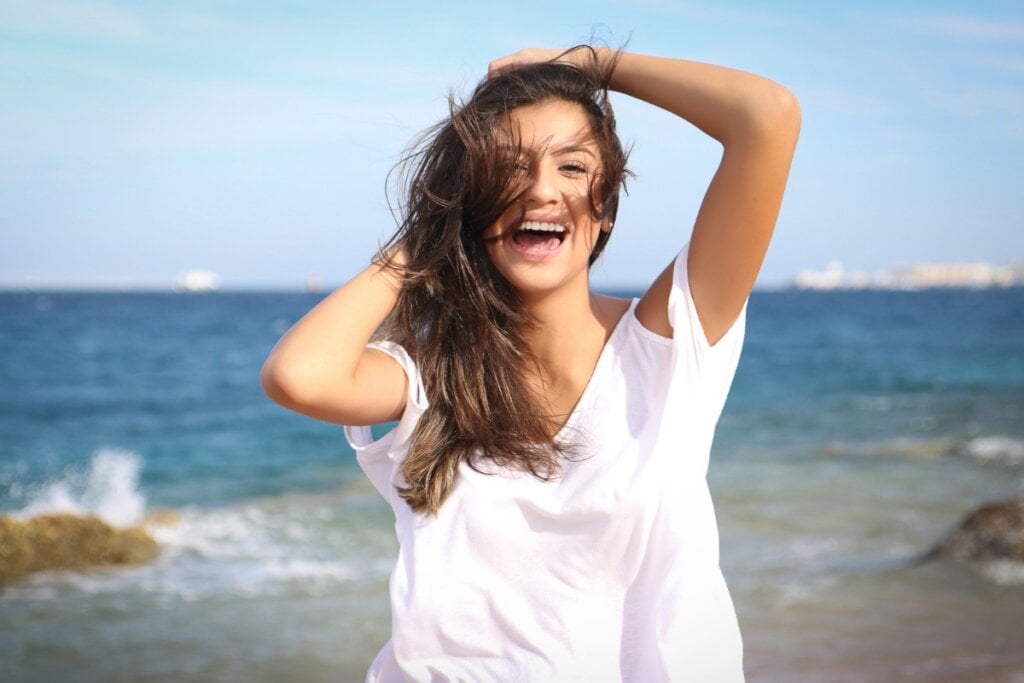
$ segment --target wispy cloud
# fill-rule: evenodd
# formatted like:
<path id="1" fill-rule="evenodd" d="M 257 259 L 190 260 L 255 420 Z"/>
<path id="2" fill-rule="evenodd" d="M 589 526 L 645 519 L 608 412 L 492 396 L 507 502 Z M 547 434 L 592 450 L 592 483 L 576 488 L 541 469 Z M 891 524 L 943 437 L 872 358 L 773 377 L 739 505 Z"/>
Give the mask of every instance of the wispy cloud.
<path id="1" fill-rule="evenodd" d="M 672 0 L 635 0 L 629 5 L 666 16 L 674 16 L 704 21 L 725 22 L 737 22 L 762 26 L 780 26 L 794 21 L 794 16 L 782 10 L 776 10 L 769 3 L 763 7 L 756 5 L 740 5 L 718 2 L 700 2 Z M 606 4 L 614 6 L 621 6 L 620 2 L 614 0 Z M 588 5 L 594 4 L 588 1 Z"/>
<path id="2" fill-rule="evenodd" d="M 1024 91 L 1016 88 L 991 86 L 975 86 L 956 91 L 942 90 L 934 90 L 924 95 L 933 105 L 956 117 L 984 121 L 989 127 L 999 130 L 1010 137 L 1019 137 L 1024 130 Z"/>
<path id="3" fill-rule="evenodd" d="M 0 11 L 7 31 L 26 33 L 33 35 L 66 35 L 122 42 L 137 41 L 147 34 L 145 23 L 139 16 L 109 4 L 97 2 L 86 3 L 60 0 L 0 0 Z"/>
<path id="4" fill-rule="evenodd" d="M 269 85 L 224 81 L 202 83 L 184 82 L 179 89 L 153 101 L 117 134 L 121 142 L 130 149 L 235 149 L 258 148 L 280 144 L 305 144 L 334 140 L 339 137 L 406 138 L 411 134 L 405 128 L 416 130 L 433 120 L 426 115 L 426 107 L 396 100 L 392 98 L 366 99 L 343 93 L 315 94 L 307 91 Z"/>
<path id="5" fill-rule="evenodd" d="M 1017 42 L 1024 41 L 1024 21 L 1004 20 L 1000 21 L 965 15 L 949 14 L 933 14 L 919 17 L 916 22 L 918 26 L 927 30 L 959 38 L 983 41 L 998 42 Z"/>
<path id="6" fill-rule="evenodd" d="M 1024 75 L 1024 55 L 1017 57 L 979 57 L 972 62 L 982 68 L 1015 75 Z"/>
<path id="7" fill-rule="evenodd" d="M 131 89 L 123 100 L 78 101 L 73 109 L 52 111 L 44 115 L 13 110 L 0 113 L 0 121 L 7 130 L 18 133 L 0 140 L 0 149 L 7 155 L 36 159 L 42 156 L 110 155 L 131 157 L 203 149 L 209 152 L 330 143 L 343 138 L 400 148 L 410 137 L 442 115 L 443 102 L 404 98 L 400 91 L 366 93 L 334 86 L 319 93 L 307 88 L 233 79 L 169 77 L 149 87 L 126 82 Z"/>
<path id="8" fill-rule="evenodd" d="M 846 115 L 858 118 L 882 118 L 891 112 L 891 106 L 881 97 L 873 94 L 837 84 L 829 84 L 819 86 L 804 86 L 799 89 L 799 95 L 805 108 L 817 108 L 825 113 Z"/>

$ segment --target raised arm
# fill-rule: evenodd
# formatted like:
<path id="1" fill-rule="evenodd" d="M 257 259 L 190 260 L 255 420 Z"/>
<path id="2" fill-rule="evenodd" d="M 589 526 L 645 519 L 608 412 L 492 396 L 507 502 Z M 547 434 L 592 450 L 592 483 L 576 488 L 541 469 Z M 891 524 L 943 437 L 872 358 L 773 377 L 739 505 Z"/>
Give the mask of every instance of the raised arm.
<path id="1" fill-rule="evenodd" d="M 404 372 L 395 360 L 386 354 L 365 348 L 374 331 L 384 320 L 395 305 L 400 287 L 400 275 L 393 270 L 374 263 L 331 294 L 296 323 L 279 341 L 263 365 L 261 379 L 265 391 L 271 399 L 290 409 L 329 422 L 350 425 L 373 424 L 399 418 L 404 409 L 407 381 Z"/>
<path id="2" fill-rule="evenodd" d="M 612 75 L 611 87 L 671 112 L 688 121 L 724 145 L 722 159 L 707 190 L 693 228 L 687 265 L 694 301 L 708 342 L 714 344 L 733 324 L 751 290 L 766 253 L 776 223 L 800 126 L 800 111 L 795 99 L 788 90 L 769 80 L 748 73 L 701 63 L 628 54 L 622 54 Z M 643 324 L 662 333 L 669 331 L 666 311 L 671 282 L 671 264 L 657 279 L 637 309 Z"/>
<path id="3" fill-rule="evenodd" d="M 713 345 L 733 324 L 753 286 L 774 229 L 800 127 L 800 110 L 793 95 L 784 87 L 753 74 L 703 63 L 616 52 L 599 48 L 594 51 L 579 49 L 566 53 L 550 50 L 524 50 L 491 63 L 492 71 L 525 62 L 553 59 L 570 62 L 595 59 L 613 67 L 609 87 L 671 112 L 718 140 L 724 147 L 721 162 L 709 186 L 692 231 L 688 260 L 690 286 L 707 341 Z M 637 315 L 646 327 L 665 336 L 672 336 L 667 316 L 667 303 L 671 285 L 671 263 L 653 284 L 638 306 Z"/>

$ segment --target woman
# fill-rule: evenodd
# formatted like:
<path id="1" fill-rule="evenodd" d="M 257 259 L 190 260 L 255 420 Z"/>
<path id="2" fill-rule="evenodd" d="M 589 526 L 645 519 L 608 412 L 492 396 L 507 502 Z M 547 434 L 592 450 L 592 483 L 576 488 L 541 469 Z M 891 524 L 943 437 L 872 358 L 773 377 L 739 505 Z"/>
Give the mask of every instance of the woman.
<path id="1" fill-rule="evenodd" d="M 717 528 L 705 478 L 712 435 L 738 360 L 745 304 L 772 235 L 799 129 L 799 110 L 789 91 L 760 77 L 711 65 L 589 48 L 566 51 L 525 50 L 495 61 L 471 98 L 433 131 L 413 158 L 402 225 L 376 262 L 324 300 L 284 336 L 264 365 L 263 383 L 271 398 L 304 414 L 344 425 L 362 467 L 395 512 L 400 554 L 391 579 L 392 637 L 371 666 L 369 681 L 742 681 L 742 649 L 735 614 L 718 566 Z M 723 155 L 687 243 L 639 300 L 626 301 L 590 292 L 588 270 L 612 232 L 625 163 L 605 89 L 621 92 L 676 114 L 723 144 Z M 365 425 L 399 420 L 391 433 L 373 442 Z M 644 226 L 626 226 L 631 239 L 644 239 Z"/>

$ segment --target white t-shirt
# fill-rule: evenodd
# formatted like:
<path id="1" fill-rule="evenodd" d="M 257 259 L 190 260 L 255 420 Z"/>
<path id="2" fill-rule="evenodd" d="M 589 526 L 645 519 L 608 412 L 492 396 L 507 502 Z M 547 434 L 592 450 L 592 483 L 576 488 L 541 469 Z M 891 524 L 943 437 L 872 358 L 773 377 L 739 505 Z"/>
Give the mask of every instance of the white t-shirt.
<path id="1" fill-rule="evenodd" d="M 713 434 L 737 365 L 744 332 L 744 313 L 714 347 L 708 346 L 689 291 L 685 247 L 676 261 L 668 312 L 675 338 L 666 339 L 644 328 L 635 316 L 636 299 L 608 339 L 590 381 L 564 428 L 582 448 L 555 481 L 490 466 L 488 475 L 461 464 L 457 483 L 435 517 L 413 513 L 396 491 L 410 436 L 428 402 L 417 369 L 403 348 L 388 342 L 376 345 L 399 361 L 409 376 L 408 404 L 398 426 L 375 442 L 366 427 L 345 428 L 361 467 L 395 512 L 399 555 L 391 577 L 392 637 L 372 663 L 367 682 L 422 681 L 634 682 L 685 681 L 720 683 L 743 681 L 741 640 L 732 602 L 719 568 L 717 525 L 705 477 Z"/>

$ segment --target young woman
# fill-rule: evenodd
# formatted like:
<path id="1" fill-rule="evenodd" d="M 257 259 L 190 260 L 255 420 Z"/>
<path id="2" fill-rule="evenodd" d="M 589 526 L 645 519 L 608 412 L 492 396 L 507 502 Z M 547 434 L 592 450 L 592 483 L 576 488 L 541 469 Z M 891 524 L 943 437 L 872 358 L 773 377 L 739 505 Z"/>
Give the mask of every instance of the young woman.
<path id="1" fill-rule="evenodd" d="M 745 305 L 773 231 L 799 129 L 799 109 L 789 91 L 766 79 L 713 65 L 582 47 L 569 51 L 525 50 L 495 61 L 473 95 L 427 136 L 410 163 L 402 226 L 375 262 L 313 309 L 285 335 L 265 363 L 262 380 L 270 397 L 291 409 L 344 426 L 364 471 L 394 510 L 400 553 L 391 579 L 392 637 L 371 665 L 369 681 L 742 681 L 742 647 L 733 607 L 719 569 L 717 527 L 705 479 L 712 436 L 738 361 Z M 680 251 L 639 300 L 627 301 L 591 292 L 587 272 L 612 232 L 626 162 L 606 95 L 610 88 L 673 113 L 719 141 L 724 151 L 687 243 L 680 217 L 665 218 L 680 225 Z M 394 420 L 399 425 L 375 442 L 366 425 Z M 644 225 L 626 225 L 630 239 L 647 239 Z"/>

